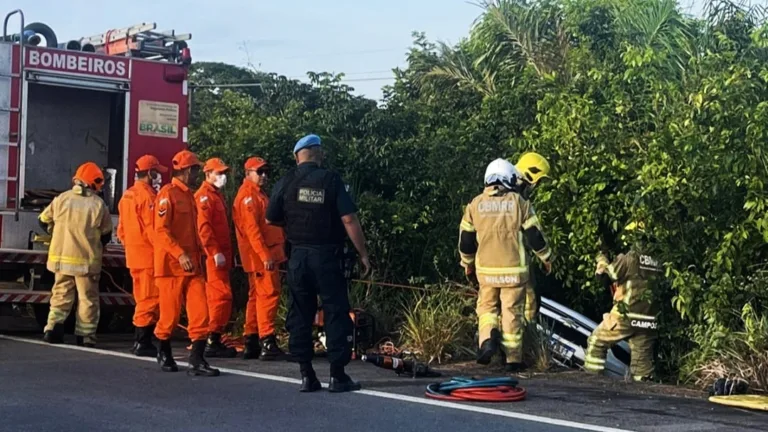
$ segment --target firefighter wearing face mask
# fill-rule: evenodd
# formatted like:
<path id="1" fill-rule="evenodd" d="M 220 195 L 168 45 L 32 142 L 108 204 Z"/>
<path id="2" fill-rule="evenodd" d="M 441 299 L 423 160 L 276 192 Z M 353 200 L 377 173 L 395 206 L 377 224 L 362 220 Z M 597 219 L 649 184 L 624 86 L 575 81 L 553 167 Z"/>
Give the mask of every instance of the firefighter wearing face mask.
<path id="1" fill-rule="evenodd" d="M 514 190 L 521 195 L 524 200 L 530 200 L 532 193 L 541 180 L 547 178 L 550 170 L 550 166 L 547 160 L 542 156 L 536 153 L 530 152 L 522 155 L 515 166 L 515 172 L 516 178 Z M 530 274 L 531 280 L 526 286 L 526 300 L 525 317 L 528 322 L 533 322 L 538 314 L 540 303 L 540 297 L 537 291 L 535 282 L 533 279 L 533 274 Z"/>
<path id="2" fill-rule="evenodd" d="M 206 290 L 209 314 L 209 335 L 206 348 L 206 356 L 231 358 L 236 356 L 236 350 L 223 344 L 221 338 L 232 312 L 232 293 L 230 283 L 230 272 L 233 262 L 233 251 L 231 241 L 231 235 L 225 202 L 221 189 L 226 185 L 229 168 L 220 158 L 210 158 L 204 165 L 205 180 L 195 194 L 195 199 L 198 211 L 197 223 L 200 237 L 206 258 Z"/>
<path id="3" fill-rule="evenodd" d="M 511 372 L 523 370 L 522 349 L 526 295 L 526 287 L 530 282 L 527 245 L 546 266 L 547 273 L 551 272 L 551 253 L 532 205 L 515 191 L 516 172 L 514 166 L 506 160 L 497 159 L 489 165 L 485 175 L 485 190 L 466 207 L 460 226 L 459 251 L 462 265 L 468 275 L 475 274 L 479 283 L 477 306 L 479 342 L 477 363 L 488 364 L 500 347 L 506 359 L 506 369 Z"/>
<path id="4" fill-rule="evenodd" d="M 56 197 L 39 216 L 40 225 L 52 234 L 48 255 L 47 268 L 55 276 L 47 324 L 44 330 L 44 340 L 50 343 L 63 343 L 63 324 L 70 312 L 77 292 L 78 301 L 75 330 L 78 345 L 93 347 L 96 343 L 96 332 L 100 315 L 99 292 L 99 283 L 102 265 L 103 247 L 110 241 L 113 226 L 110 214 L 104 201 L 98 195 L 104 184 L 104 176 L 101 169 L 93 162 L 87 162 L 78 168 L 73 178 L 74 187 Z"/>
<path id="5" fill-rule="evenodd" d="M 153 256 L 154 234 L 153 222 L 154 218 L 154 203 L 156 196 L 154 185 L 159 184 L 160 174 L 169 170 L 160 164 L 157 158 L 151 155 L 144 155 L 138 159 L 135 165 L 136 179 L 134 185 L 125 191 L 119 203 L 119 213 L 120 217 L 117 231 L 118 237 L 124 246 L 126 257 L 126 264 L 130 271 L 133 283 L 133 294 L 136 305 L 133 320 L 135 331 L 135 340 L 132 351 L 136 356 L 156 357 L 157 349 L 152 343 L 154 328 L 159 318 L 159 293 L 154 280 L 154 260 Z"/>
<path id="6" fill-rule="evenodd" d="M 611 263 L 603 253 L 598 255 L 595 275 L 607 275 L 614 283 L 613 301 L 614 305 L 609 313 L 604 314 L 603 320 L 589 337 L 585 360 L 585 368 L 588 372 L 600 373 L 604 370 L 608 348 L 620 341 L 628 340 L 631 352 L 630 371 L 634 381 L 643 381 L 652 379 L 653 371 L 653 349 L 657 334 L 657 320 L 658 308 L 652 298 L 652 292 L 658 279 L 662 274 L 663 270 L 657 261 L 646 253 L 645 229 L 642 223 L 633 222 L 625 227 L 624 239 L 630 246 L 630 251 L 618 255 Z"/>

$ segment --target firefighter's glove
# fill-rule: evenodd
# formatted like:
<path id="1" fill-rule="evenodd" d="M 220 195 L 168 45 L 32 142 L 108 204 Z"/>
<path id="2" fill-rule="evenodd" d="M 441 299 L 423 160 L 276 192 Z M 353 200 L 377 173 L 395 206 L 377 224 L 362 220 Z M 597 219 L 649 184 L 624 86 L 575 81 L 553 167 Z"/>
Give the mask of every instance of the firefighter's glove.
<path id="1" fill-rule="evenodd" d="M 602 254 L 600 254 L 597 258 L 597 263 L 595 273 L 595 275 L 599 275 L 603 274 L 607 271 L 609 264 L 609 263 L 606 257 Z"/>
<path id="2" fill-rule="evenodd" d="M 470 285 L 474 285 L 479 284 L 478 280 L 476 275 L 474 266 L 466 266 L 465 268 L 464 266 L 465 272 L 465 276 Z"/>
<path id="3" fill-rule="evenodd" d="M 214 261 L 217 268 L 219 268 L 224 267 L 226 263 L 226 259 L 223 253 L 218 253 L 214 255 Z"/>

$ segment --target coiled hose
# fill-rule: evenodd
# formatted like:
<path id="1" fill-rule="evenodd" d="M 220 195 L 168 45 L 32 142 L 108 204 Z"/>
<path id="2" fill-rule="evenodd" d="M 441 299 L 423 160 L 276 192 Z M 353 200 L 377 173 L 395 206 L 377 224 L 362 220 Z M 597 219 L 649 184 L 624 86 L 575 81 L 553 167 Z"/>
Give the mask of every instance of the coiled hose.
<path id="1" fill-rule="evenodd" d="M 520 401 L 525 399 L 527 393 L 525 389 L 517 386 L 518 382 L 516 379 L 509 377 L 503 377 L 483 379 L 474 379 L 463 377 L 453 377 L 451 380 L 440 383 L 434 383 L 427 386 L 425 396 L 428 398 L 447 401 L 504 402 Z"/>

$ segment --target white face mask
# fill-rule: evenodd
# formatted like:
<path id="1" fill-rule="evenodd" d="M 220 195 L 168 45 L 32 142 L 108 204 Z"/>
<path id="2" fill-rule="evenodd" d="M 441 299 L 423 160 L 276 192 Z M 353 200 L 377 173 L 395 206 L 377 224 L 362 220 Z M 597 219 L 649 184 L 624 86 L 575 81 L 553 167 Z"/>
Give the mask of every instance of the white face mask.
<path id="1" fill-rule="evenodd" d="M 224 174 L 219 174 L 218 176 L 217 174 L 213 184 L 214 184 L 215 187 L 220 188 L 224 187 L 226 184 L 227 180 L 227 176 Z"/>
<path id="2" fill-rule="evenodd" d="M 157 191 L 159 191 L 162 185 L 162 178 L 160 174 L 156 173 L 151 182 L 152 187 Z"/>

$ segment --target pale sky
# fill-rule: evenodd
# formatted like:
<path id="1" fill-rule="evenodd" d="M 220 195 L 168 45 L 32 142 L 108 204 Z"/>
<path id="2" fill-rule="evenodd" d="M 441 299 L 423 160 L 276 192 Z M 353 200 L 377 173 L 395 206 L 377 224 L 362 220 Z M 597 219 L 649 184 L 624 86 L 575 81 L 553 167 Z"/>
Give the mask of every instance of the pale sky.
<path id="1" fill-rule="evenodd" d="M 307 71 L 347 73 L 347 84 L 354 87 L 357 93 L 376 99 L 381 98 L 381 86 L 392 83 L 391 69 L 405 64 L 406 53 L 411 44 L 413 31 L 425 32 L 428 38 L 453 44 L 466 35 L 481 9 L 472 2 L 461 0 L 352 0 L 316 1 L 232 0 L 203 1 L 135 0 L 124 2 L 98 2 L 79 0 L 12 0 L 4 2 L 4 10 L 11 6 L 23 8 L 27 23 L 42 22 L 53 28 L 60 42 L 100 34 L 112 28 L 122 28 L 145 22 L 156 22 L 158 30 L 174 30 L 178 33 L 191 33 L 190 47 L 194 61 L 219 61 L 244 66 L 250 62 L 260 70 L 305 80 Z M 684 0 L 681 4 L 692 5 L 691 13 L 699 13 L 703 0 Z M 15 31 L 17 25 L 15 18 L 10 24 Z"/>

